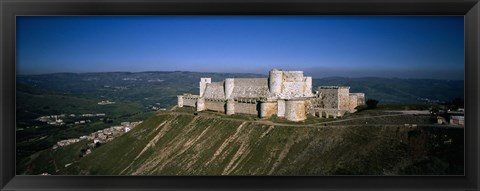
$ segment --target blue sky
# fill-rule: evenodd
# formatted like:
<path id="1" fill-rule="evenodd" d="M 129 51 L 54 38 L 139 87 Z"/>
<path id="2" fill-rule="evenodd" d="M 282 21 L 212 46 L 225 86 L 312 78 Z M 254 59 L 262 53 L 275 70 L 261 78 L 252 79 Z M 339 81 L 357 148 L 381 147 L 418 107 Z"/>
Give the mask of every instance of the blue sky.
<path id="1" fill-rule="evenodd" d="M 158 71 L 240 72 L 259 73 L 265 74 L 272 68 L 287 70 L 304 70 L 306 74 L 317 78 L 333 76 L 356 77 L 374 76 L 381 77 L 450 79 L 464 79 L 464 16 L 41 16 L 17 16 L 16 50 L 17 74 L 34 74 L 63 72 Z"/>

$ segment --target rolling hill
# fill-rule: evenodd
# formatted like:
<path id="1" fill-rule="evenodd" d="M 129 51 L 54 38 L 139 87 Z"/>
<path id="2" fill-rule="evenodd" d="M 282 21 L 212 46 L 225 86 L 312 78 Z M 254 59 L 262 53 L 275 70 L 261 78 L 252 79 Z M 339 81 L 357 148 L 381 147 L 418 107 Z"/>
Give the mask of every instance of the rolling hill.
<path id="1" fill-rule="evenodd" d="M 125 101 L 136 102 L 145 106 L 159 103 L 166 108 L 176 104 L 176 95 L 187 93 L 198 93 L 198 82 L 201 77 L 211 77 L 213 81 L 220 81 L 226 78 L 266 77 L 265 75 L 236 73 L 206 73 L 177 71 L 175 72 L 140 72 L 136 73 L 124 72 L 86 73 L 64 73 L 33 75 L 21 75 L 17 77 L 17 84 L 21 84 L 46 90 L 81 96 L 86 96 L 98 99 L 102 98 L 120 101 Z M 421 103 L 427 99 L 442 102 L 449 101 L 455 98 L 464 98 L 464 80 L 458 80 L 404 79 L 396 78 L 382 78 L 370 77 L 358 78 L 330 77 L 330 78 L 313 79 L 313 87 L 314 91 L 318 86 L 351 86 L 350 92 L 364 92 L 367 98 L 377 99 L 382 104 L 389 103 L 387 104 Z"/>

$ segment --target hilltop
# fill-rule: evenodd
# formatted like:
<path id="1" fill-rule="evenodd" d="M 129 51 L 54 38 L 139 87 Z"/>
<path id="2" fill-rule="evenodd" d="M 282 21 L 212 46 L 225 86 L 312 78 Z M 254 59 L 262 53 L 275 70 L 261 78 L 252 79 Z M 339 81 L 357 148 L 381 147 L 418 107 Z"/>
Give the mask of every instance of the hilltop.
<path id="1" fill-rule="evenodd" d="M 389 114 L 373 111 L 359 113 L 343 120 L 333 121 L 325 119 L 316 119 L 298 123 L 285 121 L 275 118 L 265 120 L 245 115 L 226 116 L 213 112 L 202 112 L 196 116 L 187 107 L 172 111 L 161 111 L 131 131 L 108 143 L 97 148 L 90 154 L 82 158 L 72 157 L 67 162 L 64 155 L 62 159 L 54 157 L 46 161 L 58 161 L 53 165 L 44 163 L 45 167 L 37 170 L 45 170 L 52 174 L 119 175 L 339 175 L 343 174 L 380 175 L 415 174 L 463 174 L 463 128 L 443 128 L 430 126 L 429 116 Z M 48 155 L 58 156 L 62 153 L 76 153 L 87 143 L 77 143 L 60 151 L 46 150 L 39 154 L 41 158 Z M 34 170 L 37 163 L 30 163 L 25 169 Z M 416 125 L 404 126 L 403 121 L 410 121 Z M 68 168 L 62 163 L 72 163 Z"/>

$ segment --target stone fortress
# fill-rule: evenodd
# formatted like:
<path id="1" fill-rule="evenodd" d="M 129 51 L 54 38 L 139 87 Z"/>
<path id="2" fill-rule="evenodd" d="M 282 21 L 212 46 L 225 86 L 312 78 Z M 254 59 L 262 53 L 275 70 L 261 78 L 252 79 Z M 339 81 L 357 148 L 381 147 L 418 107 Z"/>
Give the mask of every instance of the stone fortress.
<path id="1" fill-rule="evenodd" d="M 301 121 L 306 119 L 308 114 L 319 117 L 334 118 L 341 117 L 347 112 L 355 112 L 357 106 L 365 104 L 365 97 L 364 93 L 349 93 L 349 87 L 343 86 L 319 86 L 316 92 L 312 92 L 312 77 L 304 76 L 303 71 L 283 71 L 274 69 L 269 72 L 269 78 L 227 78 L 223 81 L 219 82 L 212 82 L 210 78 L 201 78 L 199 85 L 199 95 L 186 94 L 178 95 L 178 107 L 182 107 L 186 106 L 195 107 L 197 111 L 209 110 L 222 112 L 227 115 L 231 115 L 237 113 L 257 115 L 262 118 L 267 118 L 273 115 L 284 118 L 290 121 Z"/>

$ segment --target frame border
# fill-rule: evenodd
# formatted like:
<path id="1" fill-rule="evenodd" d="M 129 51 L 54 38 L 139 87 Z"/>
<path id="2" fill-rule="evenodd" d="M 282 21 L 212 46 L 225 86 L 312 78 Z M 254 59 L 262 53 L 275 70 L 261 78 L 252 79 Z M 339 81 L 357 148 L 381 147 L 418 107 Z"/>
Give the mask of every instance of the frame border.
<path id="1" fill-rule="evenodd" d="M 290 189 L 301 190 L 387 190 L 479 190 L 479 143 L 478 119 L 479 113 L 479 86 L 480 4 L 478 0 L 382 0 L 363 0 L 359 1 L 349 0 L 276 0 L 234 0 L 230 1 L 214 0 L 199 1 L 189 0 L 107 0 L 103 1 L 81 0 L 62 1 L 58 0 L 0 0 L 0 93 L 0 190 L 161 190 L 201 190 L 224 189 L 249 190 L 257 189 L 266 190 Z M 388 176 L 382 177 L 368 176 L 268 177 L 226 176 L 201 177 L 121 176 L 16 176 L 15 166 L 15 20 L 16 15 L 464 15 L 465 23 L 465 97 L 466 111 L 465 144 L 465 176 Z"/>

